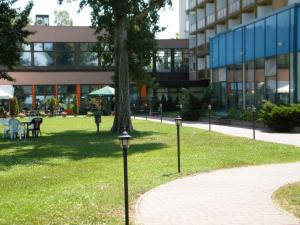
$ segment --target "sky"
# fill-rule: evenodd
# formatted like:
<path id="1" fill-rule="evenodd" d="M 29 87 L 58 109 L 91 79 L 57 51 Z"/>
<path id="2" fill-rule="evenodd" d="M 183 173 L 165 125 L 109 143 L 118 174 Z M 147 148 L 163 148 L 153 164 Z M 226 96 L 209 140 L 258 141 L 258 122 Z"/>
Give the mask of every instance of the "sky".
<path id="1" fill-rule="evenodd" d="M 84 8 L 78 15 L 78 2 L 67 3 L 63 3 L 63 5 L 58 5 L 56 0 L 33 0 L 34 4 L 30 17 L 31 17 L 32 21 L 35 21 L 35 15 L 40 14 L 49 15 L 50 21 L 50 25 L 54 25 L 54 10 L 64 10 L 68 11 L 73 21 L 74 26 L 90 26 L 90 8 Z M 160 14 L 161 16 L 159 26 L 166 27 L 165 31 L 158 34 L 157 38 L 162 39 L 175 38 L 177 33 L 179 32 L 179 0 L 173 0 L 173 5 L 171 9 L 168 7 L 167 9 L 161 10 Z M 14 5 L 21 8 L 27 4 L 29 0 L 20 0 Z"/>

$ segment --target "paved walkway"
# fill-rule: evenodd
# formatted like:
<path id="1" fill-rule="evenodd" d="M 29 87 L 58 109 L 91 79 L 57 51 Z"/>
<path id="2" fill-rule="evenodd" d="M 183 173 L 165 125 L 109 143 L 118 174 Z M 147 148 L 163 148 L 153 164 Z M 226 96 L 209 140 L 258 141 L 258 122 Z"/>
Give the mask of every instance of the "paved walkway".
<path id="1" fill-rule="evenodd" d="M 158 187 L 141 196 L 136 205 L 136 214 L 135 216 L 137 224 L 150 225 L 300 225 L 300 221 L 297 219 L 276 207 L 271 200 L 271 196 L 274 191 L 280 187 L 288 183 L 300 180 L 300 163 L 293 163 L 289 164 L 283 164 L 251 167 L 228 169 L 220 170 L 179 179 Z"/>
<path id="2" fill-rule="evenodd" d="M 264 141 L 271 142 L 286 144 L 295 145 L 300 147 L 300 133 L 280 133 L 270 132 L 269 130 L 263 129 L 256 129 L 256 140 L 260 140 Z M 212 124 L 211 129 L 212 131 L 230 135 L 235 136 L 249 138 L 253 139 L 253 132 L 252 128 L 246 128 L 230 126 L 222 125 L 218 125 Z M 193 127 L 208 130 L 208 123 L 206 122 L 196 121 L 198 122 L 183 122 L 183 126 Z M 174 124 L 174 120 L 172 119 L 165 119 L 162 123 Z M 160 119 L 150 118 L 147 119 L 150 121 L 160 122 Z M 144 119 L 146 118 L 140 117 L 136 117 L 136 119 Z"/>

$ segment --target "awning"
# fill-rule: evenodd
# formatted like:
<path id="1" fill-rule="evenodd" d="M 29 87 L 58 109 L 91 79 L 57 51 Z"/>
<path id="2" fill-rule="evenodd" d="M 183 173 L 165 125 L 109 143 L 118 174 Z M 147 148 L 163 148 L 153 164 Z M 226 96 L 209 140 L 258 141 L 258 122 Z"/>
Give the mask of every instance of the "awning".
<path id="1" fill-rule="evenodd" d="M 102 88 L 94 91 L 90 93 L 89 92 L 89 96 L 114 96 L 115 94 L 115 89 L 109 86 L 106 86 Z"/>
<path id="2" fill-rule="evenodd" d="M 8 99 L 13 98 L 14 94 L 14 89 L 12 85 L 0 85 L 0 99 Z"/>

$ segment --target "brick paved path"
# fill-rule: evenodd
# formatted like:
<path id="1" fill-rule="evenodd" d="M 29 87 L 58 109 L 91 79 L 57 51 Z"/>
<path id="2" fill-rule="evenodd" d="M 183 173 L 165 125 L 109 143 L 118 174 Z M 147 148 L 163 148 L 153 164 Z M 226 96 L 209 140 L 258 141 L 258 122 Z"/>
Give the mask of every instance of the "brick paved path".
<path id="1" fill-rule="evenodd" d="M 271 200 L 271 196 L 274 191 L 280 187 L 288 183 L 300 180 L 300 163 L 293 163 L 289 164 L 282 164 L 250 167 L 219 170 L 179 179 L 158 187 L 141 196 L 136 205 L 135 216 L 137 224 L 150 225 L 296 225 L 300 225 L 300 221 L 275 206 Z"/>

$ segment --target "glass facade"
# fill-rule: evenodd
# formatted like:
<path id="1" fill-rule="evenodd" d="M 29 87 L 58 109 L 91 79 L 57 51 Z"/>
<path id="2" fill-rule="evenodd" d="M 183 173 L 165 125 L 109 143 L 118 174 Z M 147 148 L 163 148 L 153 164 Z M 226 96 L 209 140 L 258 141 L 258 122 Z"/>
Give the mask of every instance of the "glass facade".
<path id="1" fill-rule="evenodd" d="M 264 99 L 276 103 L 287 104 L 300 101 L 299 80 L 297 75 L 300 68 L 299 64 L 300 38 L 300 15 L 300 5 L 296 4 L 275 12 L 264 18 L 261 18 L 227 32 L 218 35 L 211 39 L 210 56 L 211 66 L 213 70 L 212 75 L 213 84 L 219 108 L 228 108 L 232 107 L 241 108 L 255 104 L 260 105 Z M 221 82 L 219 72 L 220 70 L 225 71 L 225 80 Z M 222 89 L 222 82 L 226 82 L 226 95 Z"/>

